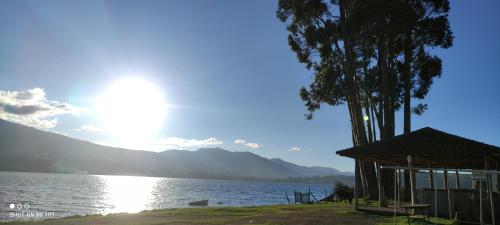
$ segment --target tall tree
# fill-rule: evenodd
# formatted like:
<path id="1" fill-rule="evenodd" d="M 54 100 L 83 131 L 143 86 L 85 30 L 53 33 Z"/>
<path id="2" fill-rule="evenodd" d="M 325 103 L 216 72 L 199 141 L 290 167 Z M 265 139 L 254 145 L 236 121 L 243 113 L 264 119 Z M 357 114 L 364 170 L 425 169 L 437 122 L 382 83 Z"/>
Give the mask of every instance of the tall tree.
<path id="1" fill-rule="evenodd" d="M 420 1 L 422 0 L 406 0 L 404 17 L 401 25 L 403 33 L 399 41 L 403 49 L 403 57 L 399 67 L 400 72 L 403 78 L 404 94 L 404 125 L 403 129 L 405 134 L 411 132 L 411 116 L 412 112 L 418 115 L 422 115 L 427 108 L 426 104 L 419 103 L 412 109 L 411 102 L 411 98 L 421 99 L 425 98 L 433 82 L 433 78 L 440 77 L 442 70 L 441 60 L 436 56 L 426 52 L 426 49 L 439 47 L 445 49 L 452 46 L 453 37 L 447 17 L 450 9 L 448 0 Z M 408 171 L 405 171 L 404 181 L 406 187 L 410 187 L 410 175 Z"/>
<path id="2" fill-rule="evenodd" d="M 375 71 L 379 72 L 369 76 L 379 76 L 367 82 L 374 82 L 371 89 L 378 101 L 371 101 L 378 104 L 378 114 L 377 118 L 382 139 L 391 139 L 395 134 L 395 112 L 404 104 L 404 129 L 405 133 L 411 132 L 411 97 L 424 99 L 430 88 L 435 77 L 439 77 L 441 73 L 441 61 L 438 57 L 427 52 L 426 48 L 450 48 L 453 39 L 448 20 L 449 4 L 448 0 L 387 0 L 357 1 L 353 0 L 354 7 L 353 14 L 357 21 L 356 25 L 361 37 L 368 45 L 363 49 L 374 49 L 363 53 L 367 58 L 376 57 Z M 384 177 L 384 188 L 389 195 L 392 193 L 392 171 L 382 170 L 387 173 Z M 427 104 L 418 104 L 413 109 L 414 113 L 421 115 L 427 108 Z M 380 88 L 373 87 L 378 84 Z M 409 181 L 408 175 L 405 180 Z M 369 93 L 367 98 L 371 98 Z M 370 75 L 365 72 L 366 76 Z"/>
<path id="3" fill-rule="evenodd" d="M 417 0 L 406 0 L 403 10 L 405 13 L 400 25 L 403 33 L 398 40 L 403 50 L 403 57 L 400 66 L 400 72 L 403 76 L 404 90 L 404 132 L 408 134 L 411 130 L 411 98 L 424 99 L 430 88 L 433 78 L 441 76 L 441 60 L 436 56 L 426 52 L 427 49 L 434 48 L 448 48 L 452 46 L 453 37 L 448 20 L 448 14 L 450 9 L 448 0 L 435 0 L 431 1 Z M 426 109 L 426 105 L 420 104 L 413 109 L 413 112 L 419 115 Z"/>
<path id="4" fill-rule="evenodd" d="M 358 85 L 357 68 L 357 57 L 355 49 L 358 31 L 353 30 L 351 12 L 353 8 L 352 1 L 343 0 L 328 2 L 330 1 L 312 0 L 307 1 L 297 0 L 280 0 L 277 12 L 277 16 L 282 22 L 287 24 L 287 29 L 289 33 L 288 39 L 290 47 L 297 55 L 299 62 L 303 63 L 316 75 L 309 89 L 303 87 L 299 92 L 310 113 L 305 116 L 312 120 L 312 113 L 320 108 L 321 103 L 336 105 L 347 104 L 353 135 L 353 145 L 361 145 L 369 143 L 363 118 L 362 107 Z M 375 169 L 372 163 L 362 162 L 360 166 L 356 161 L 356 171 L 364 167 L 363 177 L 367 179 L 366 184 L 376 193 Z"/>
<path id="5" fill-rule="evenodd" d="M 449 9 L 449 0 L 280 0 L 277 12 L 278 18 L 287 25 L 289 46 L 297 55 L 299 61 L 314 73 L 314 78 L 309 88 L 301 87 L 300 94 L 308 110 L 307 119 L 312 119 L 314 113 L 324 103 L 335 106 L 346 104 L 349 112 L 354 146 L 377 140 L 376 126 L 381 140 L 391 139 L 395 134 L 395 112 L 404 106 L 404 132 L 410 132 L 411 98 L 424 99 L 432 85 L 433 79 L 441 75 L 441 60 L 427 51 L 428 48 L 439 47 L 446 48 L 450 47 L 453 39 L 447 18 Z M 367 196 L 376 197 L 377 187 L 374 163 L 356 162 L 356 172 L 361 171 L 363 187 Z M 382 170 L 383 180 L 383 191 L 388 195 L 392 194 L 393 180 L 392 171 Z M 413 112 L 420 115 L 428 106 L 424 104 L 418 104 L 413 108 Z M 364 117 L 369 118 L 365 125 Z"/>

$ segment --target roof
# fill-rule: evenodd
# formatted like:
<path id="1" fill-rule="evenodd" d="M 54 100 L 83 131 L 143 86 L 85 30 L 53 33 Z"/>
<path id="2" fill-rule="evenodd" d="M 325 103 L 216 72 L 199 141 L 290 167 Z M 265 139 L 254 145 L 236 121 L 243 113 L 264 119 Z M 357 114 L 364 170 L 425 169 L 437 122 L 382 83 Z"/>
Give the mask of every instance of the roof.
<path id="1" fill-rule="evenodd" d="M 338 151 L 336 153 L 341 156 L 371 161 L 375 161 L 379 162 L 383 165 L 402 166 L 408 166 L 407 155 L 412 155 L 413 166 L 418 167 L 444 168 L 471 169 L 484 169 L 484 155 L 495 162 L 500 162 L 500 147 L 487 144 L 461 137 L 428 127 L 426 127 L 406 134 L 399 135 L 389 140 L 383 141 L 379 141 Z"/>

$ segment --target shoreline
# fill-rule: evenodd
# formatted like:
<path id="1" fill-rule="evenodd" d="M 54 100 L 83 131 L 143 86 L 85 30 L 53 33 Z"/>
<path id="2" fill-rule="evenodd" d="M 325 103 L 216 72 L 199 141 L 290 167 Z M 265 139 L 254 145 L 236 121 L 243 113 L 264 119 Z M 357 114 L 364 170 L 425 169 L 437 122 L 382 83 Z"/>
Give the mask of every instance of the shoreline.
<path id="1" fill-rule="evenodd" d="M 171 177 L 161 176 L 139 175 L 115 174 L 100 174 L 78 173 L 68 173 L 48 172 L 26 171 L 18 171 L 0 170 L 0 172 L 15 173 L 24 173 L 47 174 L 70 175 L 93 176 L 112 176 L 135 177 L 157 178 L 178 179 L 184 179 L 203 180 L 226 181 L 251 182 L 263 182 L 276 183 L 299 184 L 310 184 L 327 185 L 331 185 L 340 180 L 331 180 L 335 182 L 331 183 L 313 182 L 308 183 L 302 182 L 291 182 L 287 180 L 291 180 L 298 179 L 309 180 L 313 180 L 316 178 L 330 178 L 336 177 L 350 179 L 354 180 L 354 176 L 342 175 L 321 176 L 315 177 L 303 177 L 281 178 L 222 178 L 210 177 L 204 178 L 182 177 Z"/>

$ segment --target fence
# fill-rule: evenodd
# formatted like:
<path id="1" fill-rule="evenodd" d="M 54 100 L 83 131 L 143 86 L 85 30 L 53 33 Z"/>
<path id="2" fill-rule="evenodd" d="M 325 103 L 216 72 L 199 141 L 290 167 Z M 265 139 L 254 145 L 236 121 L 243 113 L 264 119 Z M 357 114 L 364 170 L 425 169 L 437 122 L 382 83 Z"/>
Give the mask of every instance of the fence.
<path id="1" fill-rule="evenodd" d="M 442 189 L 436 191 L 429 189 L 421 189 L 416 191 L 416 199 L 417 203 L 428 204 L 433 204 L 431 211 L 433 215 L 435 211 L 435 207 L 437 207 L 437 216 L 446 218 L 450 216 L 450 208 L 452 217 L 456 217 L 461 221 L 480 222 L 480 192 L 476 190 L 450 190 L 450 203 L 448 201 L 448 192 Z M 482 191 L 482 198 L 483 222 L 487 223 L 491 223 L 491 208 L 489 195 L 486 191 Z M 493 201 L 495 205 L 495 218 L 500 218 L 500 194 L 495 192 L 493 194 Z M 435 202 L 435 194 L 437 194 L 437 205 Z M 449 207 L 449 203 L 451 207 Z"/>

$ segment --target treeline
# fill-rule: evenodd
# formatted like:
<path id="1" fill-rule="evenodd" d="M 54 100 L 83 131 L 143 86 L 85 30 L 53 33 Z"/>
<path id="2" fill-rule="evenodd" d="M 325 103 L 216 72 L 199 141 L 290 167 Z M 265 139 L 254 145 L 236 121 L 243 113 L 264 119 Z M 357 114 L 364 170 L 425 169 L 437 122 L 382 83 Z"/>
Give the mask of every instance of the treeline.
<path id="1" fill-rule="evenodd" d="M 276 182 L 293 183 L 314 184 L 329 184 L 333 185 L 339 182 L 346 184 L 350 186 L 354 185 L 354 176 L 336 175 L 332 175 L 328 176 L 322 176 L 300 177 L 295 177 L 283 178 L 273 179 L 270 181 Z"/>

